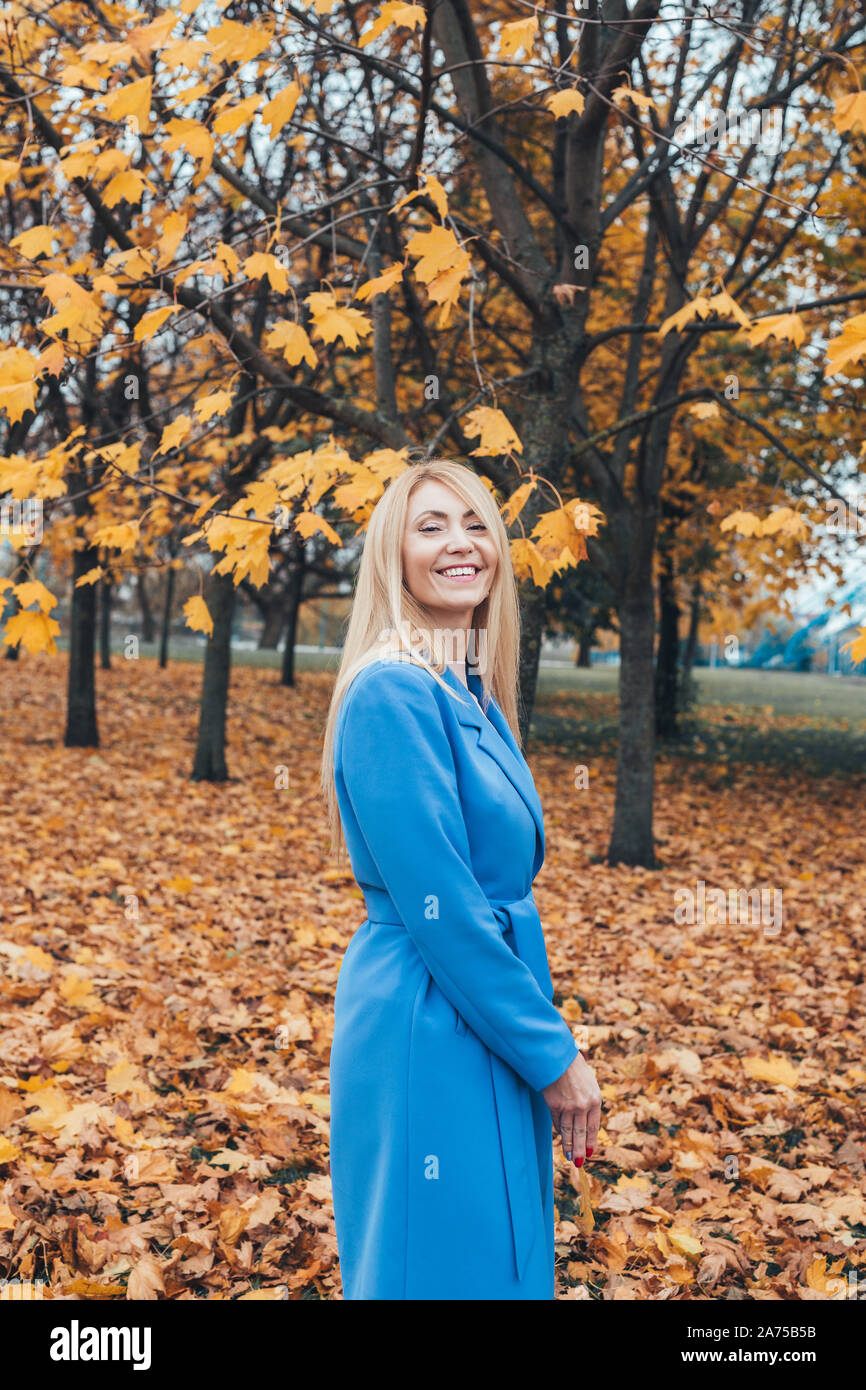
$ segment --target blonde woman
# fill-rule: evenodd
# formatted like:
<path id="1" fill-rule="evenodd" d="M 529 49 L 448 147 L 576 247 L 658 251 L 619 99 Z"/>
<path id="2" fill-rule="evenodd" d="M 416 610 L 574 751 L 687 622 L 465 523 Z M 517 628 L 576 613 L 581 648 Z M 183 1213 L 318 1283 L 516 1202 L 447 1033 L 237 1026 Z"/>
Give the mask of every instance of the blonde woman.
<path id="1" fill-rule="evenodd" d="M 516 729 L 518 607 L 506 533 L 494 499 L 470 468 L 437 459 L 410 468 L 389 485 L 370 518 L 347 636 L 326 730 L 322 771 L 335 848 L 342 850 L 338 817 L 368 915 L 347 946 L 338 981 L 331 1060 L 331 1174 L 342 1281 L 347 1299 L 552 1299 L 554 1290 L 552 1118 L 567 1154 L 579 1167 L 598 1141 L 600 1089 L 556 1008 L 542 929 L 531 888 L 545 855 L 542 810 Z"/>

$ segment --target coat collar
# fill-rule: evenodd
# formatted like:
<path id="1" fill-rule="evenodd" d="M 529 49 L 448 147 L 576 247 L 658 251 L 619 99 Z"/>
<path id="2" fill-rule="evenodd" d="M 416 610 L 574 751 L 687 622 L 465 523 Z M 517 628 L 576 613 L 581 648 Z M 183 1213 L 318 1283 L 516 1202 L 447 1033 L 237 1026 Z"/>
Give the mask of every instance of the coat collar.
<path id="1" fill-rule="evenodd" d="M 468 678 L 471 694 L 450 668 L 446 667 L 443 676 L 462 696 L 461 702 L 454 707 L 458 722 L 478 730 L 478 745 L 499 764 L 526 804 L 533 817 L 537 829 L 536 861 L 533 868 L 533 878 L 537 873 L 545 854 L 543 812 L 531 773 L 504 716 L 492 695 L 485 714 L 478 703 L 483 697 L 483 686 L 480 676 L 470 672 Z"/>

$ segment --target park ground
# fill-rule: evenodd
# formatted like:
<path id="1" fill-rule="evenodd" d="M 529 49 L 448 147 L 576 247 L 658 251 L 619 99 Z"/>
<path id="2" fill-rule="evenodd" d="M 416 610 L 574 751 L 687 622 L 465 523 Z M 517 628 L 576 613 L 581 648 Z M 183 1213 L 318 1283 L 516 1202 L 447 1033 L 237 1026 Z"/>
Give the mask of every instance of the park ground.
<path id="1" fill-rule="evenodd" d="M 101 746 L 93 751 L 63 748 L 66 657 L 26 657 L 0 666 L 3 777 L 0 904 L 0 1277 L 47 1280 L 55 1294 L 88 1298 L 339 1298 L 340 1288 L 328 1176 L 328 1060 L 333 994 L 342 953 L 364 911 L 349 871 L 329 856 L 317 764 L 332 677 L 328 659 L 301 656 L 297 688 L 283 689 L 268 661 L 253 653 L 233 670 L 226 785 L 190 783 L 201 669 L 192 659 L 160 671 L 147 655 L 97 672 Z M 863 959 L 866 942 L 866 682 L 809 675 L 699 669 L 700 701 L 685 720 L 681 740 L 660 750 L 656 782 L 657 870 L 605 865 L 615 786 L 616 672 L 544 668 L 528 754 L 545 811 L 547 855 L 534 889 L 545 929 L 558 1006 L 584 1040 L 604 1096 L 603 1133 L 582 1196 L 576 1172 L 556 1151 L 558 1297 L 572 1299 L 805 1299 L 850 1296 L 866 1278 L 866 1152 Z M 781 920 L 685 922 L 676 905 L 698 887 L 781 893 Z"/>

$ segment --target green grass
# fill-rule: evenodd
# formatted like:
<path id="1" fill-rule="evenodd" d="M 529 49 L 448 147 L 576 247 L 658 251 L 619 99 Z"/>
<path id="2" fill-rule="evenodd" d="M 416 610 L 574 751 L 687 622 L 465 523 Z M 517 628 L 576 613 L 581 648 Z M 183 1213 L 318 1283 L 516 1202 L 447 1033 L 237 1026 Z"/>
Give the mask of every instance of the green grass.
<path id="1" fill-rule="evenodd" d="M 866 680 L 861 678 L 701 667 L 694 673 L 699 692 L 697 705 L 681 719 L 681 737 L 659 745 L 659 754 L 709 764 L 732 773 L 737 765 L 761 765 L 800 769 L 807 775 L 866 778 Z M 558 747 L 580 760 L 593 755 L 615 756 L 617 745 L 617 672 L 609 669 L 543 669 L 531 729 L 532 740 Z"/>
<path id="2" fill-rule="evenodd" d="M 866 720 L 866 676 L 833 676 L 731 668 L 698 668 L 692 672 L 699 689 L 699 704 L 728 704 L 752 707 L 771 707 L 774 714 L 811 716 L 817 718 Z M 585 670 L 564 666 L 542 667 L 539 678 L 539 693 L 616 694 L 619 674 L 616 668 L 596 667 Z"/>

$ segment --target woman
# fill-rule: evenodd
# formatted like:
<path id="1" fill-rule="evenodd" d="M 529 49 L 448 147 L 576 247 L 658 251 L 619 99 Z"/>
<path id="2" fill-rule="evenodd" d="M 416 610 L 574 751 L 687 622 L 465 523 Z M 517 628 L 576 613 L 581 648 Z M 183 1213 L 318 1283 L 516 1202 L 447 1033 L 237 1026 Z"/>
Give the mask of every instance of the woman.
<path id="1" fill-rule="evenodd" d="M 368 915 L 345 952 L 338 982 L 331 1061 L 331 1176 L 344 1294 L 347 1299 L 551 1299 L 554 1291 L 552 1116 L 568 1156 L 579 1166 L 596 1143 L 600 1113 L 599 1086 L 555 1006 L 542 929 L 531 888 L 544 856 L 542 809 L 516 738 L 518 611 L 507 537 L 494 499 L 473 472 L 460 464 L 437 460 L 411 467 L 389 485 L 370 518 L 342 660 L 326 729 L 322 770 L 335 847 L 340 845 L 337 811 Z"/>

